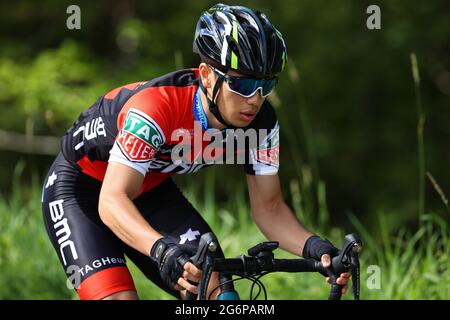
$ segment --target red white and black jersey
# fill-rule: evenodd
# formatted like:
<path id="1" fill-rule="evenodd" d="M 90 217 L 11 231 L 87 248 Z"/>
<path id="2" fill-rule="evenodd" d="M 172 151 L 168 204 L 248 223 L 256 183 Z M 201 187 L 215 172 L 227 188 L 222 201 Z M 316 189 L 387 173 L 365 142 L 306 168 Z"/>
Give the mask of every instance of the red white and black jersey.
<path id="1" fill-rule="evenodd" d="M 118 162 L 133 168 L 145 176 L 141 193 L 151 189 L 170 175 L 196 172 L 203 167 L 218 163 L 233 163 L 232 158 L 240 154 L 245 159 L 244 170 L 247 174 L 257 175 L 274 174 L 278 172 L 279 126 L 274 110 L 267 100 L 263 104 L 258 114 L 248 127 L 236 130 L 212 130 L 202 127 L 201 119 L 203 110 L 199 101 L 198 69 L 187 69 L 173 72 L 150 81 L 133 83 L 114 89 L 98 99 L 92 106 L 81 114 L 78 119 L 62 138 L 61 146 L 64 157 L 69 161 L 78 165 L 82 172 L 102 182 L 108 162 Z M 250 129 L 267 133 L 258 136 L 256 145 L 242 144 L 236 143 L 230 150 L 229 143 L 236 139 L 232 136 L 239 130 L 245 135 Z"/>

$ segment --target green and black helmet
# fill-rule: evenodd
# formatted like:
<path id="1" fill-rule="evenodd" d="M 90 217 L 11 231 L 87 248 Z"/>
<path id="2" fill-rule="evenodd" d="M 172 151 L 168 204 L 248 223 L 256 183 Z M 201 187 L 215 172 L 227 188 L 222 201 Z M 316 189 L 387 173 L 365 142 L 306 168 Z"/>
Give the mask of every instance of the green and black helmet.
<path id="1" fill-rule="evenodd" d="M 244 75 L 257 78 L 272 78 L 282 71 L 287 60 L 286 48 L 282 35 L 272 24 L 265 14 L 240 6 L 230 6 L 222 4 L 216 4 L 202 14 L 197 24 L 193 46 L 193 51 L 199 55 L 202 61 L 207 63 L 222 71 L 234 70 Z"/>

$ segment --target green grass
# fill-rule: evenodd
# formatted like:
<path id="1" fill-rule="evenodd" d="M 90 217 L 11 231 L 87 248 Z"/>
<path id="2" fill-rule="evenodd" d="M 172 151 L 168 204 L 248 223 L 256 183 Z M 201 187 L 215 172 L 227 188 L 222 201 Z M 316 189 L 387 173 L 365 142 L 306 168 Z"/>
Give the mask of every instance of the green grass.
<path id="1" fill-rule="evenodd" d="M 417 230 L 397 229 L 387 218 L 395 213 L 379 213 L 379 225 L 366 229 L 355 216 L 349 215 L 353 228 L 363 239 L 364 249 L 361 259 L 361 299 L 449 299 L 450 285 L 449 256 L 450 246 L 449 227 L 447 222 L 436 214 L 422 215 L 420 226 Z M 40 187 L 38 182 L 27 188 L 15 181 L 11 197 L 0 196 L 0 299 L 78 299 L 72 290 L 67 289 L 64 272 L 48 239 L 41 216 Z M 216 204 L 213 191 L 200 191 L 191 187 L 184 193 L 202 213 L 217 235 L 227 256 L 232 257 L 245 253 L 248 248 L 265 239 L 250 219 L 248 206 L 245 196 L 245 190 L 236 190 L 229 203 L 223 206 Z M 322 276 L 314 274 L 291 274 L 280 273 L 268 275 L 262 279 L 268 291 L 269 299 L 326 299 L 329 288 Z M 156 288 L 130 263 L 130 268 L 141 298 L 146 299 L 172 299 L 168 295 Z M 372 275 L 366 272 L 370 264 L 379 266 L 381 273 L 381 288 L 369 290 L 366 284 Z M 329 229 L 326 225 L 322 225 L 320 230 L 330 230 L 323 234 L 340 246 L 345 232 L 337 228 Z M 237 284 L 241 297 L 247 299 L 249 295 L 250 282 L 242 281 Z M 213 190 L 214 175 L 211 176 L 203 190 Z M 306 220 L 327 223 L 327 216 L 316 220 L 306 216 Z M 277 249 L 276 257 L 294 257 Z M 319 226 L 308 225 L 315 231 Z M 301 203 L 294 203 L 292 207 L 301 206 Z M 343 298 L 350 299 L 352 295 L 348 294 Z"/>
<path id="2" fill-rule="evenodd" d="M 40 186 L 36 182 L 32 188 L 25 188 L 18 183 L 19 179 L 14 179 L 12 195 L 7 198 L 2 196 L 0 200 L 0 299 L 67 299 L 77 296 L 67 289 L 65 282 L 65 274 L 51 245 L 47 236 L 43 222 L 41 211 L 41 203 Z M 23 169 L 23 165 L 19 164 L 16 169 L 16 176 Z"/>

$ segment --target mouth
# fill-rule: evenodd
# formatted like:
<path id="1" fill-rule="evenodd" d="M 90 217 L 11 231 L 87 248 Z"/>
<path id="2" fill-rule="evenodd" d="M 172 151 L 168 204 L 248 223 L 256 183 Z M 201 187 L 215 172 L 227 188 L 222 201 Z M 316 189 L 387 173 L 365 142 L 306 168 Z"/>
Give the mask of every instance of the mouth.
<path id="1" fill-rule="evenodd" d="M 256 114 L 257 113 L 252 110 L 245 110 L 241 112 L 240 113 L 240 118 L 244 120 L 245 121 L 251 121 L 255 118 Z"/>

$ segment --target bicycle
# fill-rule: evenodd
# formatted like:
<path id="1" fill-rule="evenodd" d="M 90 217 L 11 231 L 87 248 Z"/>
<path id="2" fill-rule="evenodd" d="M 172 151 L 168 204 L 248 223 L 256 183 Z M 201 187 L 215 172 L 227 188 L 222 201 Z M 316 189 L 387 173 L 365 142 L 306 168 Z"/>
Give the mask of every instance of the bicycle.
<path id="1" fill-rule="evenodd" d="M 198 295 L 188 292 L 184 300 L 209 300 L 214 291 L 221 287 L 221 292 L 217 298 L 219 300 L 239 300 L 239 296 L 230 284 L 235 281 L 243 279 L 249 279 L 253 281 L 250 291 L 250 300 L 252 300 L 254 285 L 259 285 L 259 291 L 255 298 L 256 299 L 263 290 L 265 300 L 267 300 L 267 291 L 259 278 L 273 272 L 318 272 L 331 278 L 331 287 L 329 300 L 340 300 L 343 286 L 335 283 L 341 273 L 350 271 L 352 275 L 353 293 L 355 300 L 359 300 L 360 292 L 360 276 L 359 257 L 362 247 L 362 242 L 358 235 L 354 234 L 345 235 L 343 248 L 338 255 L 332 258 L 332 262 L 330 268 L 324 268 L 321 262 L 311 259 L 280 259 L 274 258 L 274 250 L 278 248 L 278 241 L 269 241 L 260 243 L 248 250 L 248 256 L 244 255 L 237 258 L 216 258 L 217 240 L 212 233 L 207 233 L 201 236 L 197 253 L 190 259 L 193 264 L 203 270 L 201 279 L 198 285 Z M 213 271 L 219 272 L 219 285 L 206 297 L 209 280 Z M 233 276 L 240 276 L 234 280 Z"/>

